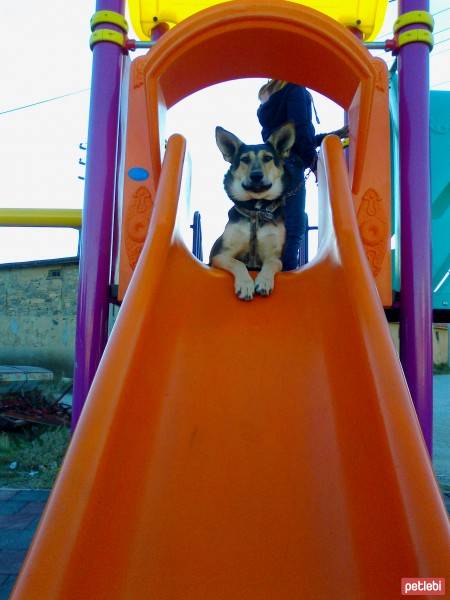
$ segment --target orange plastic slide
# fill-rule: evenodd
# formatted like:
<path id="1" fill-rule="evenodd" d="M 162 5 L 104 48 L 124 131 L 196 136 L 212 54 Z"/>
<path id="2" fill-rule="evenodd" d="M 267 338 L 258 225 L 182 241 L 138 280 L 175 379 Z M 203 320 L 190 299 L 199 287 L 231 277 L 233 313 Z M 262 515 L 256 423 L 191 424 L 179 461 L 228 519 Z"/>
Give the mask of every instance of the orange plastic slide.
<path id="1" fill-rule="evenodd" d="M 144 600 L 389 600 L 399 598 L 401 577 L 444 577 L 450 574 L 450 550 L 447 517 L 359 236 L 340 142 L 331 136 L 324 143 L 321 171 L 321 243 L 318 256 L 300 272 L 278 274 L 273 296 L 244 303 L 234 297 L 231 275 L 200 264 L 183 244 L 175 226 L 185 145 L 181 136 L 172 137 L 167 148 L 149 234 L 63 468 L 14 593 L 14 600 L 46 599 Z"/>

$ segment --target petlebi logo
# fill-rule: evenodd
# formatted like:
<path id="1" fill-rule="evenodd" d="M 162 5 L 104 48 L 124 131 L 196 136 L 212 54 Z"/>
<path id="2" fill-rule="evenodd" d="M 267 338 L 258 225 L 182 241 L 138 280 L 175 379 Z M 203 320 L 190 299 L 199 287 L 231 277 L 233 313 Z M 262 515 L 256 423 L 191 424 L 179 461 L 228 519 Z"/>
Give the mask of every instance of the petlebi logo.
<path id="1" fill-rule="evenodd" d="M 444 596 L 446 592 L 446 583 L 445 578 L 433 577 L 435 578 L 401 578 L 401 591 L 402 595 L 409 596 Z"/>

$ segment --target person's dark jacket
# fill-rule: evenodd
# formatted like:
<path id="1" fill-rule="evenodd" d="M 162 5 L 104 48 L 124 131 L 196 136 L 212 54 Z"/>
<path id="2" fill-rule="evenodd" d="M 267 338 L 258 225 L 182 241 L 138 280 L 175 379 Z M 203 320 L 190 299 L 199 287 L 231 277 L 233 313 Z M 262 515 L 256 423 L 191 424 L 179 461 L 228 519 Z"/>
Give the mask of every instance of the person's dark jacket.
<path id="1" fill-rule="evenodd" d="M 289 121 L 294 122 L 296 129 L 296 140 L 292 151 L 301 158 L 305 168 L 314 167 L 316 158 L 316 148 L 323 140 L 325 134 L 316 135 L 312 120 L 312 105 L 310 93 L 303 87 L 292 83 L 287 83 L 282 89 L 272 94 L 267 101 L 258 108 L 257 115 L 262 128 L 262 137 L 265 142 L 276 129 Z"/>

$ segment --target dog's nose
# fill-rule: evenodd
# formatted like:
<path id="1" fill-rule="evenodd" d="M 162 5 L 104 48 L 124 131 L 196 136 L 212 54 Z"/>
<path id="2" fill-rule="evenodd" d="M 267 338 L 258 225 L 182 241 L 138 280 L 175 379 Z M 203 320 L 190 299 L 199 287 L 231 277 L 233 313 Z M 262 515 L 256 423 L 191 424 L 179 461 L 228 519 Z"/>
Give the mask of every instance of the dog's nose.
<path id="1" fill-rule="evenodd" d="M 254 171 L 250 173 L 250 179 L 252 183 L 260 183 L 263 179 L 263 175 L 262 171 Z"/>

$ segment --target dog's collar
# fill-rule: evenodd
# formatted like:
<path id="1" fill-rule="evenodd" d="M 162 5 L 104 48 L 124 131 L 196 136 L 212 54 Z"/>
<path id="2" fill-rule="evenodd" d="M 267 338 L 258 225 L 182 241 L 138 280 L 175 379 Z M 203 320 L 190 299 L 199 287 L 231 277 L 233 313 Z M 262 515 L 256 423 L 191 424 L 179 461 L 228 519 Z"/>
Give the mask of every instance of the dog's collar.
<path id="1" fill-rule="evenodd" d="M 240 214 L 248 219 L 252 222 L 258 223 L 265 222 L 274 222 L 275 220 L 274 214 L 278 208 L 284 205 L 284 197 L 267 205 L 265 201 L 260 201 L 255 205 L 255 209 L 247 209 L 242 207 L 234 206 L 235 210 Z"/>
<path id="2" fill-rule="evenodd" d="M 284 194 L 279 199 L 268 204 L 264 201 L 258 200 L 255 205 L 255 209 L 248 209 L 243 207 L 239 207 L 235 204 L 234 209 L 243 216 L 251 220 L 255 218 L 257 219 L 261 219 L 266 222 L 274 221 L 274 217 L 273 215 L 278 208 L 285 205 L 286 200 L 296 195 L 305 182 L 305 180 L 301 179 L 297 186 L 293 189 Z"/>

